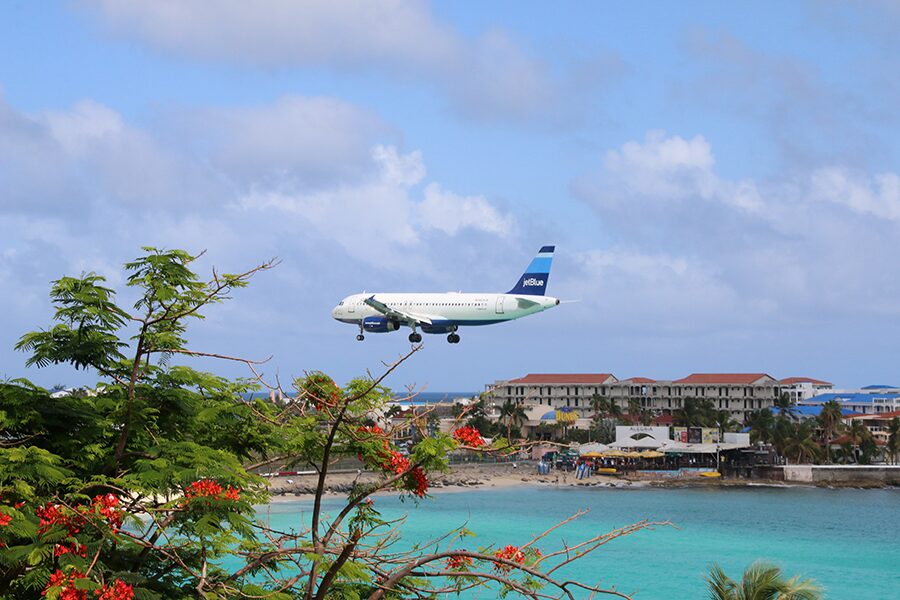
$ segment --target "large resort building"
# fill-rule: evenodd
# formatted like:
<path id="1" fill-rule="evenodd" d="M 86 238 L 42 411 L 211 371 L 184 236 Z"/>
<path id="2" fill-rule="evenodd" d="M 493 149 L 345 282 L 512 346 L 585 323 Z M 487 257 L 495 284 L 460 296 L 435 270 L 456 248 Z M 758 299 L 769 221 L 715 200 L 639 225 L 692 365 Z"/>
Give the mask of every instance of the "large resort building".
<path id="1" fill-rule="evenodd" d="M 594 412 L 590 401 L 595 395 L 615 401 L 623 413 L 628 412 L 629 406 L 635 404 L 655 415 L 669 415 L 683 407 L 685 398 L 710 399 L 718 410 L 728 410 L 735 421 L 743 422 L 752 411 L 774 406 L 775 400 L 785 393 L 795 402 L 831 389 L 832 385 L 824 381 L 803 377 L 795 377 L 779 380 L 765 373 L 696 373 L 677 380 L 657 380 L 644 377 L 636 377 L 620 380 L 610 373 L 592 374 L 530 374 L 520 378 L 496 382 L 490 387 L 494 408 L 511 401 L 524 407 L 530 424 L 539 421 L 544 413 L 561 409 L 576 413 L 575 427 L 587 427 Z"/>

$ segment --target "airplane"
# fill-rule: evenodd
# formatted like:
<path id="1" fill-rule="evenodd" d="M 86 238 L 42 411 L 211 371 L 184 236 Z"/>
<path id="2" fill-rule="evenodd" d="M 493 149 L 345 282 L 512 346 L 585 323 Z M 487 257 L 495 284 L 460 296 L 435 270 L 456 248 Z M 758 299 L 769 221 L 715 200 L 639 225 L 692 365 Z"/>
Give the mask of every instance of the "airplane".
<path id="1" fill-rule="evenodd" d="M 417 328 L 427 334 L 447 334 L 448 343 L 459 344 L 460 338 L 457 332 L 460 327 L 488 325 L 513 320 L 543 311 L 560 304 L 560 299 L 544 296 L 555 246 L 543 246 L 512 289 L 505 294 L 448 292 L 444 293 L 362 293 L 345 297 L 332 311 L 332 317 L 340 322 L 357 325 L 359 329 L 357 341 L 363 341 L 366 333 L 389 333 L 408 326 L 412 331 L 407 338 L 412 343 L 421 343 L 422 337 Z"/>

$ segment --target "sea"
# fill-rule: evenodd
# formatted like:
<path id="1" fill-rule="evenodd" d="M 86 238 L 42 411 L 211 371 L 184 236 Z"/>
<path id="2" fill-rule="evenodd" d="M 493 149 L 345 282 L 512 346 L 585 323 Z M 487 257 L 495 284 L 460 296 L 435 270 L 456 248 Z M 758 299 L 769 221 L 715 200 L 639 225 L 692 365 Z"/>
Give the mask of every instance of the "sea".
<path id="1" fill-rule="evenodd" d="M 613 541 L 558 572 L 562 576 L 617 589 L 639 600 L 707 599 L 704 577 L 712 563 L 719 563 L 733 579 L 739 579 L 745 567 L 759 559 L 779 565 L 786 574 L 815 578 L 825 589 L 825 597 L 832 600 L 900 600 L 900 489 L 868 490 L 769 486 L 617 489 L 593 487 L 521 487 L 486 488 L 438 493 L 418 503 L 386 495 L 376 497 L 375 505 L 386 520 L 407 516 L 401 530 L 404 547 L 437 538 L 452 529 L 464 526 L 477 534 L 454 546 L 474 549 L 491 545 L 522 544 L 583 508 L 589 513 L 555 532 L 538 545 L 544 553 L 644 519 L 673 524 L 639 532 Z M 273 503 L 259 509 L 275 528 L 294 528 L 309 520 L 310 500 Z M 468 599 L 498 598 L 496 591 L 481 590 L 460 595 Z M 328 498 L 325 511 L 335 513 L 341 508 L 338 499 Z"/>

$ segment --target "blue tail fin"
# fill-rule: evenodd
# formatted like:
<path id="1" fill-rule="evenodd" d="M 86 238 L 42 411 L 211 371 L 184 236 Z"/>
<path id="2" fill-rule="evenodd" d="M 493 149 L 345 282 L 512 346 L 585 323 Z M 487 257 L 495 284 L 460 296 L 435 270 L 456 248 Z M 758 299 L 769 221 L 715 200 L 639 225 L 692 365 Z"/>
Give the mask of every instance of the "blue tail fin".
<path id="1" fill-rule="evenodd" d="M 549 277 L 550 270 L 555 246 L 543 246 L 537 255 L 531 262 L 515 286 L 507 293 L 511 294 L 532 295 L 544 295 Z"/>

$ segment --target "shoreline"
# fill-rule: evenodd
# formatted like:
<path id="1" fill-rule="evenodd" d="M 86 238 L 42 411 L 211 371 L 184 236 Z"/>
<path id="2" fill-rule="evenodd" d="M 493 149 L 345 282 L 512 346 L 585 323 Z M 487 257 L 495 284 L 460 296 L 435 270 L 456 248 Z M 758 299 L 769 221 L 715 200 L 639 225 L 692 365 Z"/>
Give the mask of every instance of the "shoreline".
<path id="1" fill-rule="evenodd" d="M 736 479 L 696 477 L 665 477 L 594 475 L 588 478 L 577 480 L 574 472 L 552 472 L 547 475 L 538 475 L 532 465 L 526 463 L 514 467 L 512 463 L 486 465 L 482 464 L 454 465 L 447 473 L 436 473 L 432 475 L 428 491 L 429 495 L 478 490 L 502 489 L 525 486 L 529 487 L 566 488 L 634 489 L 649 488 L 663 489 L 706 488 L 755 488 L 764 487 L 783 488 L 860 489 L 892 489 L 892 485 L 874 485 L 870 482 L 849 482 L 829 485 L 766 479 Z M 269 477 L 270 502 L 282 502 L 309 499 L 314 496 L 317 482 L 316 474 Z M 326 497 L 345 496 L 356 482 L 364 484 L 374 482 L 379 474 L 368 472 L 340 472 L 329 474 L 326 480 L 325 493 Z M 396 492 L 386 491 L 379 494 Z"/>

